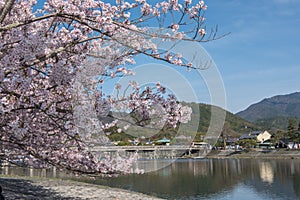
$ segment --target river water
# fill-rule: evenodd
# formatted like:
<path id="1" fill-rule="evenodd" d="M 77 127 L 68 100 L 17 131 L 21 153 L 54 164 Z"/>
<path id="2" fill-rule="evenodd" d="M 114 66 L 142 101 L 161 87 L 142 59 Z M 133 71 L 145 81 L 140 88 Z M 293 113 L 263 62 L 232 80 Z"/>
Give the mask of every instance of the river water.
<path id="1" fill-rule="evenodd" d="M 300 199 L 300 160 L 286 159 L 282 160 L 278 159 L 271 160 L 249 159 L 179 159 L 162 169 L 140 175 L 135 174 L 110 178 L 98 178 L 94 180 L 79 178 L 71 178 L 78 180 L 98 184 L 122 188 L 155 196 L 167 199 L 218 199 L 223 200 L 227 199 L 234 200 L 251 200 L 296 199 Z M 163 160 L 141 161 L 143 164 L 156 165 L 163 165 L 169 161 Z M 34 175 L 50 176 L 54 176 L 53 171 L 49 172 L 45 171 Z M 56 172 L 55 172 L 55 176 L 65 176 Z M 29 172 L 22 171 L 28 175 Z M 11 169 L 6 172 L 12 172 Z"/>

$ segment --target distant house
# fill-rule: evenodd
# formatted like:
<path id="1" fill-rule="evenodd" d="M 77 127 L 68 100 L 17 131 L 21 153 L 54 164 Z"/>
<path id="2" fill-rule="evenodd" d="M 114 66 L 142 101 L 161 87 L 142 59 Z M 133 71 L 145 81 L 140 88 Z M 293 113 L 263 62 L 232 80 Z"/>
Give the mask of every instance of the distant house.
<path id="1" fill-rule="evenodd" d="M 260 146 L 264 144 L 268 144 L 269 147 L 270 143 L 269 143 L 272 136 L 268 131 L 254 131 L 252 132 L 251 132 L 247 134 L 243 134 L 239 139 L 239 140 L 250 139 L 256 140 L 259 145 Z"/>
<path id="2" fill-rule="evenodd" d="M 267 131 L 263 131 L 265 132 L 262 132 L 258 134 L 256 139 L 257 139 L 258 142 L 262 143 L 266 142 L 270 140 L 272 135 Z"/>
<path id="3" fill-rule="evenodd" d="M 209 143 L 205 142 L 192 142 L 192 147 L 197 147 L 209 149 L 212 149 L 212 147 Z"/>
<path id="4" fill-rule="evenodd" d="M 300 149 L 300 141 L 296 142 L 290 139 L 286 138 L 281 138 L 277 144 L 277 147 L 280 148 L 296 149 Z M 297 134 L 300 135 L 300 133 Z"/>
<path id="5" fill-rule="evenodd" d="M 226 140 L 226 145 L 233 145 L 233 147 L 236 143 L 238 139 L 239 138 L 227 137 Z"/>
<path id="6" fill-rule="evenodd" d="M 227 137 L 226 140 L 226 149 L 239 149 L 240 147 L 241 146 L 237 145 L 238 138 Z"/>
<path id="7" fill-rule="evenodd" d="M 156 139 L 155 144 L 160 145 L 168 145 L 166 146 L 170 145 L 170 139 L 164 138 L 163 139 L 157 140 Z"/>
<path id="8" fill-rule="evenodd" d="M 287 148 L 290 149 L 300 149 L 300 145 L 298 143 L 290 142 L 287 144 Z"/>
<path id="9" fill-rule="evenodd" d="M 277 144 L 276 145 L 277 148 L 287 148 L 288 146 L 289 141 L 290 143 L 289 139 L 285 138 L 281 138 Z"/>
<path id="10" fill-rule="evenodd" d="M 257 136 L 256 135 L 252 135 L 248 133 L 249 134 L 244 134 L 240 136 L 239 140 L 250 139 L 256 139 Z"/>

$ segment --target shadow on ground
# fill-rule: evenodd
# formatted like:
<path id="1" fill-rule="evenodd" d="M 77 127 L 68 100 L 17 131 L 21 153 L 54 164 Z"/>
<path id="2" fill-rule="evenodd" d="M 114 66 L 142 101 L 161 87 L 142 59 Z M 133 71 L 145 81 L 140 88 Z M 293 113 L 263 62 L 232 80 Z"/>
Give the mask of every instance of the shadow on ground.
<path id="1" fill-rule="evenodd" d="M 2 187 L 3 191 L 2 193 L 6 200 L 41 200 L 39 199 L 48 200 L 52 199 L 51 200 L 55 199 L 60 200 L 73 200 L 74 198 L 69 198 L 60 196 L 59 194 L 49 189 L 46 189 L 40 186 L 35 185 L 29 180 L 12 179 L 8 178 L 0 178 L 0 184 Z M 78 200 L 82 198 L 75 198 L 76 199 Z"/>

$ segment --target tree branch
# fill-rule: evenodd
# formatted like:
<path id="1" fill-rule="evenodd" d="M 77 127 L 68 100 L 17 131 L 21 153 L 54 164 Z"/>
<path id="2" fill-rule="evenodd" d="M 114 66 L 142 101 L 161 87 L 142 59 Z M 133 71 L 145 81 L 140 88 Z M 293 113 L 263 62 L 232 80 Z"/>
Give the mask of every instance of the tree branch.
<path id="1" fill-rule="evenodd" d="M 6 16 L 11 10 L 13 6 L 14 2 L 14 0 L 7 0 L 4 5 L 5 6 L 1 9 L 0 14 L 1 12 L 0 17 L 0 23 L 2 24 Z"/>

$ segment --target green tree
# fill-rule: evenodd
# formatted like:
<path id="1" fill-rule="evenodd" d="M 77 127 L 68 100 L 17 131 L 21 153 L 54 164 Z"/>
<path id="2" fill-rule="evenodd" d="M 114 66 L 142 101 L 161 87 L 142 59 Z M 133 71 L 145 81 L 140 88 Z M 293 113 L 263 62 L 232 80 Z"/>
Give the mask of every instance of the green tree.
<path id="1" fill-rule="evenodd" d="M 245 148 L 252 148 L 256 146 L 256 140 L 254 139 L 242 139 L 244 140 L 240 140 L 236 143 L 239 145 Z"/>
<path id="2" fill-rule="evenodd" d="M 295 134 L 297 138 L 297 142 L 299 142 L 300 140 L 300 119 L 299 121 L 298 128 L 295 132 Z"/>
<path id="3" fill-rule="evenodd" d="M 292 138 L 295 131 L 295 119 L 291 118 L 288 120 L 287 135 L 290 139 Z"/>
<path id="4" fill-rule="evenodd" d="M 219 140 L 218 140 L 215 145 L 215 147 L 220 148 L 224 148 L 224 144 L 223 141 Z"/>
<path id="5" fill-rule="evenodd" d="M 289 119 L 288 121 L 287 134 L 290 140 L 292 140 L 294 143 L 299 142 L 299 136 L 298 132 L 296 128 L 296 120 L 293 118 Z"/>
<path id="6" fill-rule="evenodd" d="M 225 122 L 222 130 L 221 135 L 223 142 L 223 146 L 225 150 L 226 148 L 226 138 L 228 135 L 229 130 L 229 126 L 227 122 Z"/>
<path id="7" fill-rule="evenodd" d="M 278 130 L 271 139 L 271 142 L 274 144 L 279 144 L 281 138 L 282 139 L 284 137 L 284 133 L 280 130 Z"/>

